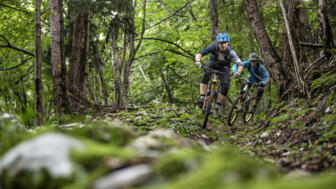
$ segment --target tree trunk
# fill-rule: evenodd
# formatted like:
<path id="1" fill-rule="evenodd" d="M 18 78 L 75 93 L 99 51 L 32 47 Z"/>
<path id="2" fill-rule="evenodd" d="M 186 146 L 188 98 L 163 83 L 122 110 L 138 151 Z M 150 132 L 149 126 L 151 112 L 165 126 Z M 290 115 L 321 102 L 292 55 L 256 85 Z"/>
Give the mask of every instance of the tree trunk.
<path id="1" fill-rule="evenodd" d="M 42 100 L 42 90 L 41 69 L 42 58 L 41 45 L 41 17 L 40 19 L 41 11 L 41 0 L 36 0 L 35 3 L 35 56 L 36 60 L 35 67 L 35 112 L 36 110 L 35 123 L 37 125 L 41 125 L 43 117 Z"/>
<path id="2" fill-rule="evenodd" d="M 158 67 L 161 79 L 165 88 L 165 89 L 167 96 L 169 105 L 170 104 L 174 103 L 173 102 L 173 99 L 168 83 L 166 80 L 164 75 L 162 71 L 160 60 L 158 56 L 155 57 L 157 57 L 156 60 Z"/>
<path id="3" fill-rule="evenodd" d="M 104 78 L 102 66 L 103 62 L 101 59 L 101 54 L 100 52 L 104 50 L 104 47 L 101 51 L 99 48 L 99 40 L 98 42 L 99 36 L 96 35 L 95 33 L 97 41 L 94 43 L 93 44 L 93 52 L 96 64 L 95 63 L 96 72 L 98 72 L 100 81 L 101 88 L 104 100 L 105 105 L 108 105 L 108 96 L 106 88 L 105 80 Z"/>
<path id="4" fill-rule="evenodd" d="M 126 108 L 129 102 L 128 100 L 129 82 L 130 70 L 135 56 L 142 42 L 143 37 L 145 30 L 145 26 L 146 8 L 147 0 L 144 0 L 142 10 L 143 8 L 142 16 L 143 14 L 142 23 L 142 28 L 138 42 L 136 47 L 134 43 L 135 39 L 134 35 L 135 33 L 134 21 L 135 15 L 135 10 L 136 4 L 132 5 L 132 0 L 130 0 L 131 4 L 130 5 L 130 20 L 131 18 L 130 28 L 129 28 L 131 32 L 129 36 L 129 42 L 130 40 L 129 47 L 130 49 L 129 54 L 130 54 L 127 61 L 125 63 L 124 71 L 123 90 L 123 101 L 122 103 Z M 126 44 L 128 43 L 123 43 Z"/>
<path id="5" fill-rule="evenodd" d="M 210 26 L 211 40 L 214 41 L 216 40 L 216 37 L 219 32 L 218 23 L 218 15 L 217 4 L 217 0 L 209 0 L 208 6 L 210 19 Z"/>
<path id="6" fill-rule="evenodd" d="M 327 0 L 319 0 L 318 18 L 319 24 L 319 28 L 321 37 L 323 41 L 323 53 L 328 57 L 326 58 L 330 58 L 331 54 L 328 50 L 334 47 L 333 36 L 329 21 L 327 15 Z"/>
<path id="7" fill-rule="evenodd" d="M 122 89 L 121 82 L 121 73 L 119 57 L 119 49 L 117 45 L 117 43 L 119 36 L 119 30 L 120 26 L 118 22 L 114 23 L 113 24 L 113 20 L 112 19 L 110 27 L 112 28 L 111 37 L 111 47 L 112 57 L 111 55 L 112 61 L 111 60 L 113 70 L 114 90 L 114 99 L 113 103 L 115 108 L 120 108 L 121 104 L 121 98 L 122 94 L 121 87 Z M 118 16 L 114 19 L 118 20 Z"/>
<path id="8" fill-rule="evenodd" d="M 287 14 L 284 5 L 283 0 L 279 0 L 281 8 L 282 8 L 283 15 L 285 23 L 286 30 L 287 32 L 288 40 L 294 65 L 295 74 L 297 82 L 302 88 L 301 89 L 301 93 L 306 95 L 309 96 L 308 89 L 307 91 L 306 85 L 302 79 L 301 73 L 298 60 L 297 57 L 297 52 L 292 38 L 291 29 L 287 18 Z"/>
<path id="9" fill-rule="evenodd" d="M 87 100 L 88 73 L 89 48 L 90 22 L 90 15 L 89 10 L 86 12 L 81 12 L 76 19 L 73 30 L 71 56 L 69 69 L 68 76 L 68 89 L 71 94 L 71 105 L 74 111 L 81 111 L 85 109 L 89 104 Z"/>
<path id="10" fill-rule="evenodd" d="M 54 90 L 54 96 L 55 112 L 58 114 L 63 114 L 66 110 L 68 104 L 67 103 L 66 94 L 64 94 L 65 88 L 66 86 L 64 78 L 62 77 L 65 73 L 62 72 L 62 67 L 65 67 L 62 57 L 63 46 L 64 46 L 62 37 L 63 37 L 62 31 L 63 0 L 49 0 L 50 8 L 50 13 L 51 13 L 50 17 L 51 39 L 51 43 L 52 65 L 52 70 Z"/>
<path id="11" fill-rule="evenodd" d="M 245 0 L 247 12 L 256 38 L 261 50 L 261 53 L 265 61 L 265 63 L 273 79 L 279 88 L 279 92 L 284 91 L 282 87 L 282 82 L 284 79 L 283 71 L 280 58 L 276 52 L 267 33 L 259 12 L 256 0 Z"/>

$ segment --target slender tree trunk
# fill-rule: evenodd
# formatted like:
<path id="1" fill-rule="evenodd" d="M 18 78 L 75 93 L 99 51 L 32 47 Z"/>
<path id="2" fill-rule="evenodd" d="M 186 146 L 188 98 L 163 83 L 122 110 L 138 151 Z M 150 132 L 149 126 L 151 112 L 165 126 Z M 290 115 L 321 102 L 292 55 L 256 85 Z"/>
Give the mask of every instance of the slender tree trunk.
<path id="1" fill-rule="evenodd" d="M 101 59 L 101 52 L 102 50 L 103 53 L 104 49 L 103 47 L 101 51 L 99 47 L 99 40 L 98 42 L 99 36 L 98 37 L 96 32 L 95 35 L 97 40 L 91 44 L 93 44 L 93 52 L 96 64 L 95 63 L 96 72 L 98 72 L 100 81 L 101 88 L 104 100 L 105 105 L 108 105 L 108 93 L 107 93 L 105 81 L 103 73 L 102 64 L 103 66 L 103 61 Z"/>
<path id="2" fill-rule="evenodd" d="M 306 95 L 309 96 L 309 94 L 307 90 L 306 85 L 302 79 L 301 73 L 298 60 L 297 58 L 297 54 L 292 37 L 290 26 L 288 20 L 286 11 L 284 5 L 283 0 L 279 0 L 281 8 L 282 8 L 283 15 L 288 38 L 290 48 L 292 57 L 293 58 L 295 74 L 297 82 L 298 83 L 301 85 L 302 89 L 301 88 L 301 93 Z"/>
<path id="3" fill-rule="evenodd" d="M 62 71 L 63 63 L 62 56 L 63 46 L 64 46 L 62 37 L 63 37 L 62 31 L 63 4 L 63 0 L 49 0 L 50 8 L 50 13 L 51 13 L 50 17 L 51 39 L 51 44 L 52 64 L 52 68 L 54 91 L 54 96 L 55 112 L 58 114 L 63 114 L 67 107 L 67 102 L 66 97 L 66 93 L 64 94 L 65 89 L 63 88 L 66 86 L 64 78 L 61 76 L 65 74 Z"/>
<path id="4" fill-rule="evenodd" d="M 119 52 L 117 44 L 118 39 L 119 35 L 119 25 L 120 24 L 111 22 L 112 31 L 111 34 L 111 41 L 112 63 L 113 72 L 114 88 L 114 102 L 113 100 L 114 107 L 119 108 L 120 108 L 121 104 L 122 104 L 121 100 L 122 96 L 121 89 L 122 88 L 121 83 L 121 73 L 119 57 Z"/>
<path id="5" fill-rule="evenodd" d="M 219 32 L 218 23 L 218 15 L 217 4 L 217 0 L 209 0 L 208 5 L 210 20 L 210 26 L 211 40 L 214 41 L 215 41 L 216 37 Z"/>
<path id="6" fill-rule="evenodd" d="M 130 0 L 130 17 L 131 21 L 130 28 L 131 33 L 129 36 L 129 42 L 130 40 L 129 47 L 130 49 L 129 54 L 130 54 L 127 61 L 125 63 L 124 71 L 123 90 L 123 104 L 126 108 L 129 102 L 128 100 L 129 84 L 129 79 L 131 66 L 133 62 L 135 56 L 142 42 L 143 37 L 145 30 L 146 7 L 147 1 L 148 0 L 144 0 L 142 10 L 143 8 L 142 16 L 143 14 L 142 23 L 142 28 L 138 42 L 136 47 L 134 43 L 135 39 L 134 34 L 135 33 L 134 20 L 135 14 L 136 0 L 134 5 L 132 7 L 132 0 Z"/>
<path id="7" fill-rule="evenodd" d="M 156 58 L 157 66 L 158 66 L 161 79 L 165 88 L 165 89 L 167 96 L 169 105 L 170 104 L 174 103 L 173 102 L 173 99 L 168 83 L 165 78 L 164 74 L 163 74 L 161 66 L 159 57 L 157 55 Z"/>
<path id="8" fill-rule="evenodd" d="M 35 123 L 37 125 L 41 125 L 43 117 L 42 100 L 42 90 L 41 69 L 42 60 L 41 39 L 41 21 L 40 17 L 41 13 L 41 0 L 36 0 L 35 3 L 35 56 L 36 60 L 35 67 L 35 112 L 36 110 Z"/>
<path id="9" fill-rule="evenodd" d="M 326 56 L 327 54 L 327 58 L 330 58 L 331 54 L 332 53 L 328 52 L 329 49 L 334 47 L 334 42 L 333 35 L 331 30 L 329 21 L 327 15 L 327 0 L 319 0 L 318 18 L 319 22 L 319 28 L 321 37 L 323 41 L 323 52 Z"/>
<path id="10" fill-rule="evenodd" d="M 80 83 L 82 84 L 81 89 L 81 93 L 82 97 L 83 97 L 87 96 L 88 78 L 88 72 L 89 56 L 90 34 L 90 9 L 89 9 L 85 16 L 86 16 L 85 23 L 85 34 L 83 52 L 84 57 L 83 60 L 81 62 L 81 72 L 80 77 L 81 75 Z"/>

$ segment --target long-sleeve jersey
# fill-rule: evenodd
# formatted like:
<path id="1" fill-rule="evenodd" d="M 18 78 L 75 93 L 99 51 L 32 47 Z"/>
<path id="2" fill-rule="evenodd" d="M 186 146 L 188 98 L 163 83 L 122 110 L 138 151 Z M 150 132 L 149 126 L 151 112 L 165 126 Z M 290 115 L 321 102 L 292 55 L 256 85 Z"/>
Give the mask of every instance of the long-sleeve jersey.
<path id="1" fill-rule="evenodd" d="M 261 81 L 262 79 L 265 86 L 270 80 L 269 74 L 266 69 L 263 65 L 261 61 L 259 61 L 257 66 L 255 67 L 251 66 L 250 64 L 250 60 L 247 60 L 241 63 L 243 67 L 248 69 L 249 70 L 249 74 L 248 76 L 250 79 L 250 81 L 255 83 Z M 234 72 L 236 72 L 238 69 L 236 65 L 233 65 L 232 70 Z"/>
<path id="2" fill-rule="evenodd" d="M 223 52 L 219 51 L 219 49 L 216 43 L 215 43 L 211 45 L 205 48 L 204 48 L 197 53 L 202 54 L 200 55 L 204 56 L 208 54 L 211 53 L 209 66 L 214 69 L 219 70 L 225 70 L 225 69 L 229 70 L 231 61 L 233 61 L 235 64 L 236 65 L 240 66 L 241 65 L 241 61 L 231 46 L 229 46 L 227 50 Z"/>

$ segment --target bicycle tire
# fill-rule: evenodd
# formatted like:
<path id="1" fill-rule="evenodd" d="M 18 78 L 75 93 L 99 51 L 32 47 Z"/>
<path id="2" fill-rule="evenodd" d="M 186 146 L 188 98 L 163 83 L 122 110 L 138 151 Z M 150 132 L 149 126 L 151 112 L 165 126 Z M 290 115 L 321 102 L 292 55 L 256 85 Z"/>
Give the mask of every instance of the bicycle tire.
<path id="1" fill-rule="evenodd" d="M 211 90 L 209 98 L 207 102 L 206 107 L 204 114 L 203 122 L 202 127 L 202 129 L 206 128 L 206 127 L 208 120 L 209 117 L 211 112 L 212 102 L 214 98 L 215 94 L 215 91 L 213 90 Z"/>
<path id="2" fill-rule="evenodd" d="M 253 119 L 255 112 L 251 113 L 253 112 L 251 112 L 253 105 L 252 101 L 253 103 L 256 99 L 256 97 L 251 97 L 251 98 L 247 100 L 244 109 L 245 107 L 244 112 L 244 116 L 243 114 L 244 119 L 244 123 L 248 123 L 249 121 Z"/>
<path id="3" fill-rule="evenodd" d="M 233 125 L 238 116 L 239 112 L 236 110 L 238 110 L 238 106 L 242 104 L 242 98 L 241 98 L 238 96 L 235 100 L 230 111 L 228 119 L 228 125 L 231 126 Z"/>

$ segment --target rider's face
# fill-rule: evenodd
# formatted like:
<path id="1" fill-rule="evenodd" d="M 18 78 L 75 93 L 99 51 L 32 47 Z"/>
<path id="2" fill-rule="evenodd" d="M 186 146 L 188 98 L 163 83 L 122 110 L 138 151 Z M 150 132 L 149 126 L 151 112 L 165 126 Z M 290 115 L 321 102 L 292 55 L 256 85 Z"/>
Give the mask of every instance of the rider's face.
<path id="1" fill-rule="evenodd" d="M 257 61 L 255 60 L 251 60 L 250 63 L 252 67 L 256 67 L 257 65 Z"/>
<path id="2" fill-rule="evenodd" d="M 228 42 L 219 42 L 218 45 L 219 45 L 219 49 L 222 51 L 227 50 L 228 46 Z"/>

